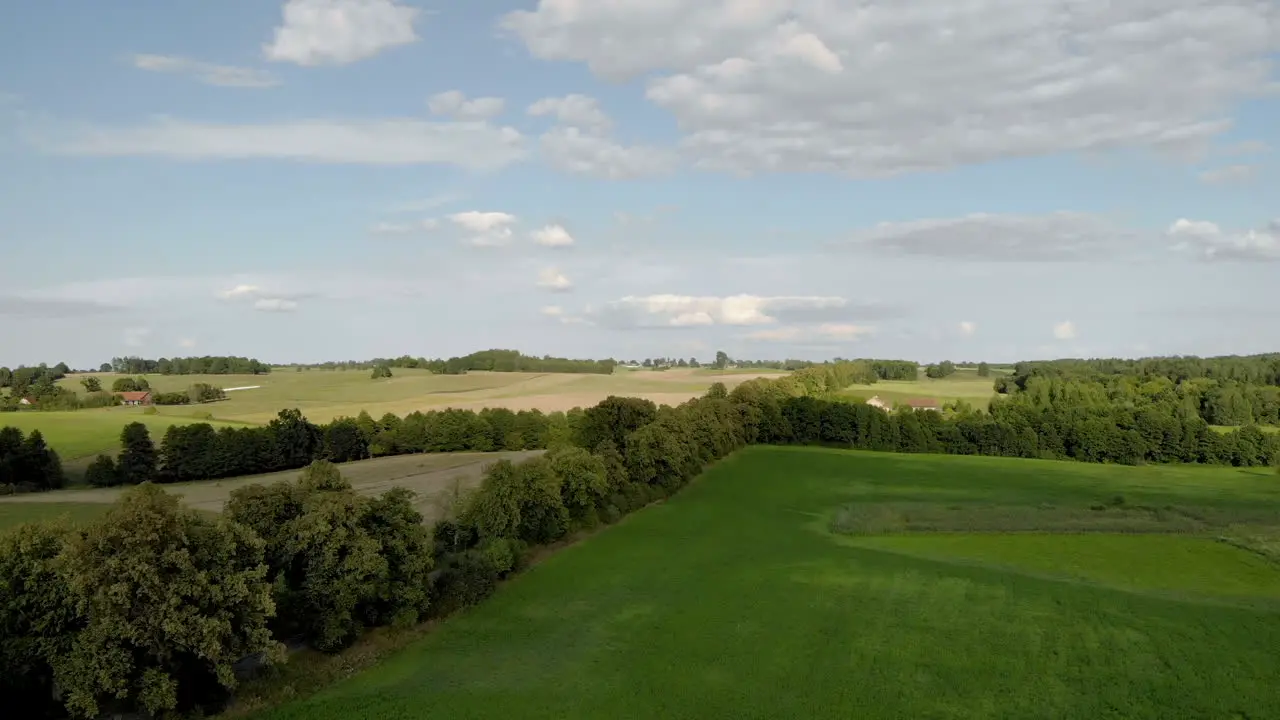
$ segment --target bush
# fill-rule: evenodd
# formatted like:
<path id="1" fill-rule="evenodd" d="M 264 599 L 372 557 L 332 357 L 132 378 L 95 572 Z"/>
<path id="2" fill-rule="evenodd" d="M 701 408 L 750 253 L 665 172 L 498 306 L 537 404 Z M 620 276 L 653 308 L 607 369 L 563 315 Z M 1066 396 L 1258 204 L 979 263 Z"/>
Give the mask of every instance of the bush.
<path id="1" fill-rule="evenodd" d="M 93 487 L 113 487 L 121 484 L 121 478 L 118 472 L 115 461 L 109 455 L 100 455 L 86 468 L 85 481 Z"/>

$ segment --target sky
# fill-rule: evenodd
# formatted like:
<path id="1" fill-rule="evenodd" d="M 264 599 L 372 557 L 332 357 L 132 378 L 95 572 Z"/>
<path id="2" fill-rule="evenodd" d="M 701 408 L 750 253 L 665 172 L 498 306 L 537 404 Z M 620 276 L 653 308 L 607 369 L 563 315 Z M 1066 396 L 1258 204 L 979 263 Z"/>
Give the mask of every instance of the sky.
<path id="1" fill-rule="evenodd" d="M 713 357 L 717 350 L 754 359 L 864 357 L 965 361 L 1280 351 L 1280 0 L 529 0 L 300 0 L 223 3 L 0 0 L 0 352 L 0 363 L 95 365 L 114 356 L 244 355 L 279 363 L 399 356 L 447 357 L 493 347 L 570 357 Z"/>

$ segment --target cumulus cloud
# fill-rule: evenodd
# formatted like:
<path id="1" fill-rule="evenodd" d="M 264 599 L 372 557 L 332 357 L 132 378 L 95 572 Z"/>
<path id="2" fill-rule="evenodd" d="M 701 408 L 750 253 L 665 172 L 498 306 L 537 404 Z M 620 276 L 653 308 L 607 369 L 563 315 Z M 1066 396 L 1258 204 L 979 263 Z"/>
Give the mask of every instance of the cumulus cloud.
<path id="1" fill-rule="evenodd" d="M 1120 229 L 1101 217 L 1079 213 L 1058 212 L 1045 215 L 1013 215 L 973 214 L 957 218 L 925 219 L 903 222 L 886 222 L 855 233 L 851 239 L 837 244 L 840 248 L 869 250 L 901 255 L 934 257 L 964 260 L 1045 261 L 1073 261 L 1090 259 L 1122 250 L 1124 242 L 1138 238 L 1134 233 Z"/>
<path id="2" fill-rule="evenodd" d="M 468 234 L 467 242 L 473 246 L 482 247 L 502 246 L 508 243 L 512 235 L 512 226 L 517 218 L 513 215 L 502 212 L 465 211 L 451 215 L 450 220 Z"/>
<path id="3" fill-rule="evenodd" d="M 678 162 L 675 154 L 668 149 L 645 145 L 625 146 L 608 137 L 575 127 L 558 126 L 541 135 L 540 142 L 542 155 L 552 167 L 565 172 L 612 180 L 623 180 L 665 174 L 672 171 Z"/>
<path id="4" fill-rule="evenodd" d="M 1249 165 L 1230 165 L 1205 171 L 1199 174 L 1199 179 L 1206 184 L 1218 185 L 1249 181 L 1254 177 L 1254 167 Z"/>
<path id="5" fill-rule="evenodd" d="M 662 294 L 645 296 L 628 296 L 608 303 L 596 313 L 603 323 L 617 327 L 682 327 L 712 325 L 745 326 L 792 322 L 799 323 L 818 321 L 831 317 L 833 313 L 849 315 L 857 310 L 846 299 L 839 297 L 801 296 L 761 296 L 744 294 L 729 296 L 690 296 Z"/>
<path id="6" fill-rule="evenodd" d="M 527 113 L 532 116 L 553 116 L 562 124 L 603 134 L 612 129 L 612 120 L 603 112 L 595 98 L 579 94 L 573 94 L 563 97 L 549 97 L 538 100 L 528 107 Z"/>
<path id="7" fill-rule="evenodd" d="M 549 224 L 544 227 L 533 232 L 531 236 L 535 243 L 542 246 L 555 248 L 562 247 L 568 247 L 574 245 L 575 240 L 571 234 L 560 224 Z"/>
<path id="8" fill-rule="evenodd" d="M 238 284 L 218 293 L 219 297 L 225 300 L 236 302 L 250 302 L 250 306 L 256 311 L 267 312 L 291 312 L 297 310 L 299 306 L 297 299 L 302 296 L 296 294 L 265 290 L 256 284 Z"/>
<path id="9" fill-rule="evenodd" d="M 1269 262 L 1280 261 L 1280 219 L 1274 220 L 1262 228 L 1236 233 L 1227 232 L 1212 222 L 1178 219 L 1167 230 L 1169 236 L 1177 241 L 1175 248 L 1206 261 Z"/>
<path id="10" fill-rule="evenodd" d="M 432 218 L 426 218 L 413 222 L 389 222 L 385 221 L 376 223 L 369 229 L 371 233 L 383 235 L 401 235 L 434 230 L 439 227 L 439 220 Z"/>
<path id="11" fill-rule="evenodd" d="M 969 321 L 961 321 L 958 325 L 958 329 L 963 336 L 972 336 L 976 333 L 977 327 L 976 323 Z"/>
<path id="12" fill-rule="evenodd" d="M 759 330 L 748 333 L 742 337 L 747 340 L 762 342 L 782 342 L 806 345 L 823 345 L 842 342 L 853 342 L 874 334 L 877 330 L 872 326 L 866 326 L 843 323 L 826 323 L 809 327 L 785 327 Z"/>
<path id="13" fill-rule="evenodd" d="M 280 85 L 279 80 L 269 73 L 258 69 L 202 62 L 179 56 L 148 54 L 136 54 L 132 56 L 132 64 L 139 69 L 156 72 L 162 72 L 190 76 L 205 84 L 216 86 L 250 88 L 266 88 Z"/>
<path id="14" fill-rule="evenodd" d="M 431 113 L 466 120 L 488 119 L 502 113 L 505 107 L 505 101 L 498 97 L 480 97 L 468 99 L 465 94 L 457 90 L 451 90 L 431 96 L 428 100 L 428 107 Z"/>
<path id="15" fill-rule="evenodd" d="M 282 25 L 276 28 L 273 41 L 264 46 L 264 54 L 268 59 L 295 63 L 305 66 L 346 64 L 371 57 L 387 49 L 416 42 L 418 38 L 414 25 L 420 10 L 399 3 L 395 0 L 289 0 L 284 4 Z"/>
<path id="16" fill-rule="evenodd" d="M 906 4 L 884 0 L 851 3 L 784 0 L 614 0 L 603 4 L 541 0 L 535 9 L 510 12 L 500 21 L 536 58 L 585 62 L 596 75 L 617 80 L 646 75 L 648 99 L 672 113 L 684 132 L 683 149 L 701 167 L 738 171 L 828 171 L 863 177 L 1062 152 L 1129 146 L 1181 149 L 1200 146 L 1230 125 L 1226 110 L 1238 101 L 1273 89 L 1268 56 L 1277 49 L 1277 5 L 1256 0 L 1075 0 L 1069 3 L 1029 3 L 1012 0 L 923 0 Z"/>
<path id="17" fill-rule="evenodd" d="M 1071 340 L 1077 338 L 1077 329 L 1073 322 L 1068 320 L 1057 323 L 1053 326 L 1052 331 L 1054 337 L 1059 340 Z"/>
<path id="18" fill-rule="evenodd" d="M 544 268 L 539 274 L 537 282 L 537 286 L 543 289 L 553 292 L 566 292 L 572 289 L 572 282 L 561 271 L 556 268 Z"/>
<path id="19" fill-rule="evenodd" d="M 494 170 L 519 160 L 525 155 L 524 138 L 517 130 L 480 121 L 431 122 L 413 119 L 339 120 L 303 120 L 256 124 L 225 124 L 161 118 L 140 125 L 115 127 L 87 125 L 69 125 L 33 129 L 32 140 L 49 151 L 62 154 L 98 156 L 159 156 L 186 160 L 262 158 L 337 164 L 400 165 L 446 164 L 477 170 Z"/>

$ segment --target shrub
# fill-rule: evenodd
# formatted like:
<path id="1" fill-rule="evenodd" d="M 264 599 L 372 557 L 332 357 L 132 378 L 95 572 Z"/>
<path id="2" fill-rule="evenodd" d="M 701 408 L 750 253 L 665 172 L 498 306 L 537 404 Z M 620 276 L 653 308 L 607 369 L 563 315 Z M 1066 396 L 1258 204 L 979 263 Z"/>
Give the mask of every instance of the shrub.
<path id="1" fill-rule="evenodd" d="M 93 487 L 113 487 L 121 484 L 121 478 L 113 458 L 107 455 L 101 454 L 86 468 L 85 481 Z"/>

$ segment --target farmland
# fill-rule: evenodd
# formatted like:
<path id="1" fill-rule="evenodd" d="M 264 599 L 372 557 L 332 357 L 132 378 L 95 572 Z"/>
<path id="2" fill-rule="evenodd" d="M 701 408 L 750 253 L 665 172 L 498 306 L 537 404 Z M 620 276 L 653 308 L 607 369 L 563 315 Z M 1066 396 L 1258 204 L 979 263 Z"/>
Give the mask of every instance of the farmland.
<path id="1" fill-rule="evenodd" d="M 376 417 L 389 413 L 401 416 L 414 412 L 449 407 L 477 410 L 486 407 L 505 407 L 513 410 L 538 409 L 547 412 L 591 406 L 610 395 L 643 396 L 660 404 L 677 404 L 702 393 L 716 381 L 731 388 L 754 377 L 779 375 L 772 371 L 728 372 L 682 369 L 660 372 L 620 370 L 613 375 L 472 372 L 464 375 L 434 375 L 424 370 L 396 369 L 392 378 L 373 380 L 365 370 L 336 371 L 280 369 L 268 375 L 145 375 L 155 392 L 178 392 L 198 382 L 226 388 L 251 387 L 229 393 L 226 400 L 200 406 L 157 406 L 155 415 L 145 415 L 140 407 L 121 407 L 63 412 L 25 412 L 0 415 L 0 425 L 13 425 L 27 432 L 38 428 L 62 457 L 74 478 L 95 454 L 116 452 L 121 428 L 129 422 L 142 421 L 157 439 L 169 425 L 208 421 L 197 414 L 210 413 L 215 419 L 211 424 L 266 424 L 283 408 L 299 408 L 311 421 L 320 423 L 366 411 Z M 82 393 L 79 374 L 60 380 L 61 386 Z M 113 374 L 93 374 L 109 385 Z"/>
<path id="2" fill-rule="evenodd" d="M 902 402 L 915 398 L 933 398 L 943 403 L 962 399 L 976 408 L 986 409 L 994 393 L 993 386 L 994 378 L 1006 372 L 993 367 L 990 377 L 979 377 L 975 368 L 958 368 L 954 374 L 945 378 L 933 379 L 926 377 L 922 370 L 917 380 L 895 380 L 881 381 L 873 385 L 855 385 L 844 391 L 844 395 L 862 400 L 877 396 L 888 402 Z"/>
<path id="3" fill-rule="evenodd" d="M 719 463 L 683 492 L 543 561 L 471 612 L 453 618 L 391 659 L 314 696 L 251 716 L 261 720 L 456 717 L 559 717 L 1064 718 L 1273 717 L 1280 657 L 1280 566 L 1266 553 L 1280 531 L 1280 484 L 1265 470 L 1176 466 L 1125 467 L 997 458 L 878 454 L 813 449 L 751 447 Z"/>
<path id="4" fill-rule="evenodd" d="M 444 505 L 456 490 L 469 488 L 478 483 L 485 468 L 494 461 L 504 459 L 515 461 L 534 455 L 539 451 L 519 452 L 426 454 L 388 457 L 341 464 L 340 469 L 358 492 L 367 495 L 379 494 L 393 487 L 403 487 L 416 492 L 416 507 L 428 522 L 440 516 Z M 22 522 L 67 514 L 72 520 L 89 519 L 104 511 L 125 489 L 117 488 L 82 488 L 0 498 L 0 528 Z M 215 481 L 168 484 L 165 490 L 181 496 L 184 504 L 197 510 L 219 512 L 232 491 L 250 484 L 265 484 L 297 478 L 298 470 Z"/>

